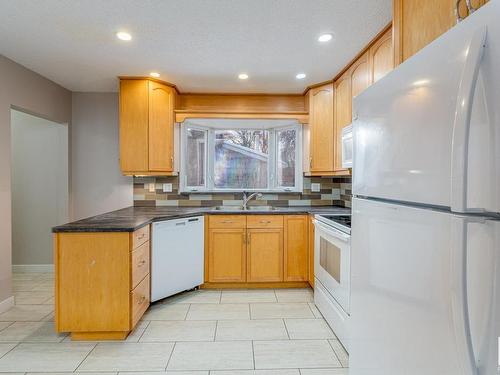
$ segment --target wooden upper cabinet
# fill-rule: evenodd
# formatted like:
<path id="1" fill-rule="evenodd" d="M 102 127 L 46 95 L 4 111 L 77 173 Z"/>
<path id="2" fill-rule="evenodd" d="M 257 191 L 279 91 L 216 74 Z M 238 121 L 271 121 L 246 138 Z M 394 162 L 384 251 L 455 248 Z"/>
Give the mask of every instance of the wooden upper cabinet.
<path id="1" fill-rule="evenodd" d="M 174 121 L 175 89 L 165 84 L 147 79 L 120 79 L 120 164 L 123 174 L 164 173 L 172 173 L 174 169 Z"/>
<path id="2" fill-rule="evenodd" d="M 149 81 L 149 171 L 156 171 L 173 172 L 174 150 L 174 105 L 175 91 L 173 88 L 157 82 Z"/>
<path id="3" fill-rule="evenodd" d="M 148 99 L 149 81 L 145 80 L 120 80 L 120 102 L 119 106 L 120 126 L 120 167 L 123 172 L 148 171 L 148 138 L 149 104 Z"/>
<path id="4" fill-rule="evenodd" d="M 351 70 L 347 70 L 335 83 L 335 120 L 334 135 L 335 143 L 334 166 L 334 171 L 342 171 L 341 148 L 342 129 L 351 123 L 352 113 L 352 109 L 351 105 L 352 101 L 351 86 Z"/>
<path id="5" fill-rule="evenodd" d="M 371 46 L 369 51 L 370 71 L 370 83 L 374 83 L 382 78 L 394 68 L 394 58 L 392 42 L 392 30 L 390 29 L 385 33 Z"/>
<path id="6" fill-rule="evenodd" d="M 469 14 L 465 0 L 393 0 L 393 11 L 394 51 L 395 63 L 400 64 L 455 25 L 457 22 L 457 14 L 464 18 Z M 488 0 L 471 0 L 471 5 L 476 9 L 485 4 Z"/>
<path id="7" fill-rule="evenodd" d="M 310 147 L 309 151 L 310 155 L 310 172 L 330 172 L 334 171 L 333 155 L 334 153 L 334 99 L 333 84 L 326 84 L 309 90 L 309 103 L 310 109 L 309 113 L 310 129 Z"/>

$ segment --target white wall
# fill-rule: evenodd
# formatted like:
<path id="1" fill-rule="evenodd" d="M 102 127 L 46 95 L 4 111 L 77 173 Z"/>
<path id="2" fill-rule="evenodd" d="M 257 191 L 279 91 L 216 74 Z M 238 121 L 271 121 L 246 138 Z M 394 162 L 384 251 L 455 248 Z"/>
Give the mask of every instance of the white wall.
<path id="1" fill-rule="evenodd" d="M 12 255 L 11 246 L 12 225 L 11 220 L 11 150 L 10 146 L 11 140 L 10 134 L 11 108 L 22 108 L 23 110 L 60 123 L 71 123 L 71 92 L 26 68 L 0 55 L 0 185 L 0 309 L 9 305 L 1 302 L 12 301 L 11 274 L 11 259 Z"/>
<path id="2" fill-rule="evenodd" d="M 120 171 L 119 162 L 118 104 L 118 93 L 72 93 L 72 121 L 71 150 L 72 189 L 71 193 L 73 220 L 79 219 L 122 208 L 133 205 L 133 182 L 132 177 L 122 176 Z"/>
<path id="3" fill-rule="evenodd" d="M 53 265 L 53 249 L 51 227 L 68 222 L 68 129 L 67 124 L 60 124 L 21 112 L 12 109 L 11 114 L 11 151 L 12 217 L 12 265 Z"/>

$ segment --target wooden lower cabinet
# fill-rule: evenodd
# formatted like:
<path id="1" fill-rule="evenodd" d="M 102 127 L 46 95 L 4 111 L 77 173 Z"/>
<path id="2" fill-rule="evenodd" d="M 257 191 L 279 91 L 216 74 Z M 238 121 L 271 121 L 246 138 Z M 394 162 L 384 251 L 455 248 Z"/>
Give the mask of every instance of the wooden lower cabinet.
<path id="1" fill-rule="evenodd" d="M 246 228 L 213 228 L 208 230 L 208 282 L 246 282 Z"/>
<path id="2" fill-rule="evenodd" d="M 264 229 L 247 229 L 247 282 L 279 282 L 283 281 L 283 229 L 279 228 L 268 228 Z"/>
<path id="3" fill-rule="evenodd" d="M 205 271 L 208 275 L 204 288 L 215 287 L 304 287 L 308 285 L 309 275 L 308 253 L 309 249 L 308 234 L 308 215 L 210 215 L 207 221 L 206 240 Z"/>
<path id="4" fill-rule="evenodd" d="M 70 332 L 73 340 L 91 340 L 124 339 L 135 326 L 149 306 L 150 298 L 149 264 L 150 258 L 149 226 L 141 229 L 141 233 L 114 232 L 56 233 L 54 237 L 54 252 L 56 280 L 55 301 L 55 326 L 57 332 Z"/>

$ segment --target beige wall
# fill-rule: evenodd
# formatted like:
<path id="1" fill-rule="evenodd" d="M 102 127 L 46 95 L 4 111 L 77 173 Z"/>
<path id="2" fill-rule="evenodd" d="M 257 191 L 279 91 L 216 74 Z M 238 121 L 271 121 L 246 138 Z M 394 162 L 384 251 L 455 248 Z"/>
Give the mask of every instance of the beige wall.
<path id="1" fill-rule="evenodd" d="M 0 224 L 0 302 L 11 296 L 11 207 L 10 130 L 11 106 L 56 122 L 65 123 L 71 123 L 71 92 L 43 77 L 0 55 Z"/>
<path id="2" fill-rule="evenodd" d="M 72 150 L 71 154 L 72 188 L 71 192 L 73 213 L 72 220 L 76 220 L 133 205 L 133 184 L 132 177 L 122 175 L 119 168 L 118 105 L 118 93 L 73 93 L 72 102 L 72 134 L 71 138 Z"/>

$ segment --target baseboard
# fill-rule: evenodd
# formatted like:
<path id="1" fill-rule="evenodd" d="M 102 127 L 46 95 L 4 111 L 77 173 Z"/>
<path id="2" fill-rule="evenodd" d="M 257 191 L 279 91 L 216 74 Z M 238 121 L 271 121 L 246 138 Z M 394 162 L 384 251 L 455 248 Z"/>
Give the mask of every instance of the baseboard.
<path id="1" fill-rule="evenodd" d="M 2 313 L 8 310 L 12 307 L 14 306 L 14 296 L 12 296 L 2 301 L 0 301 L 0 313 Z"/>
<path id="2" fill-rule="evenodd" d="M 52 264 L 24 264 L 20 265 L 12 265 L 12 272 L 17 273 L 49 273 L 54 272 L 54 265 Z"/>

